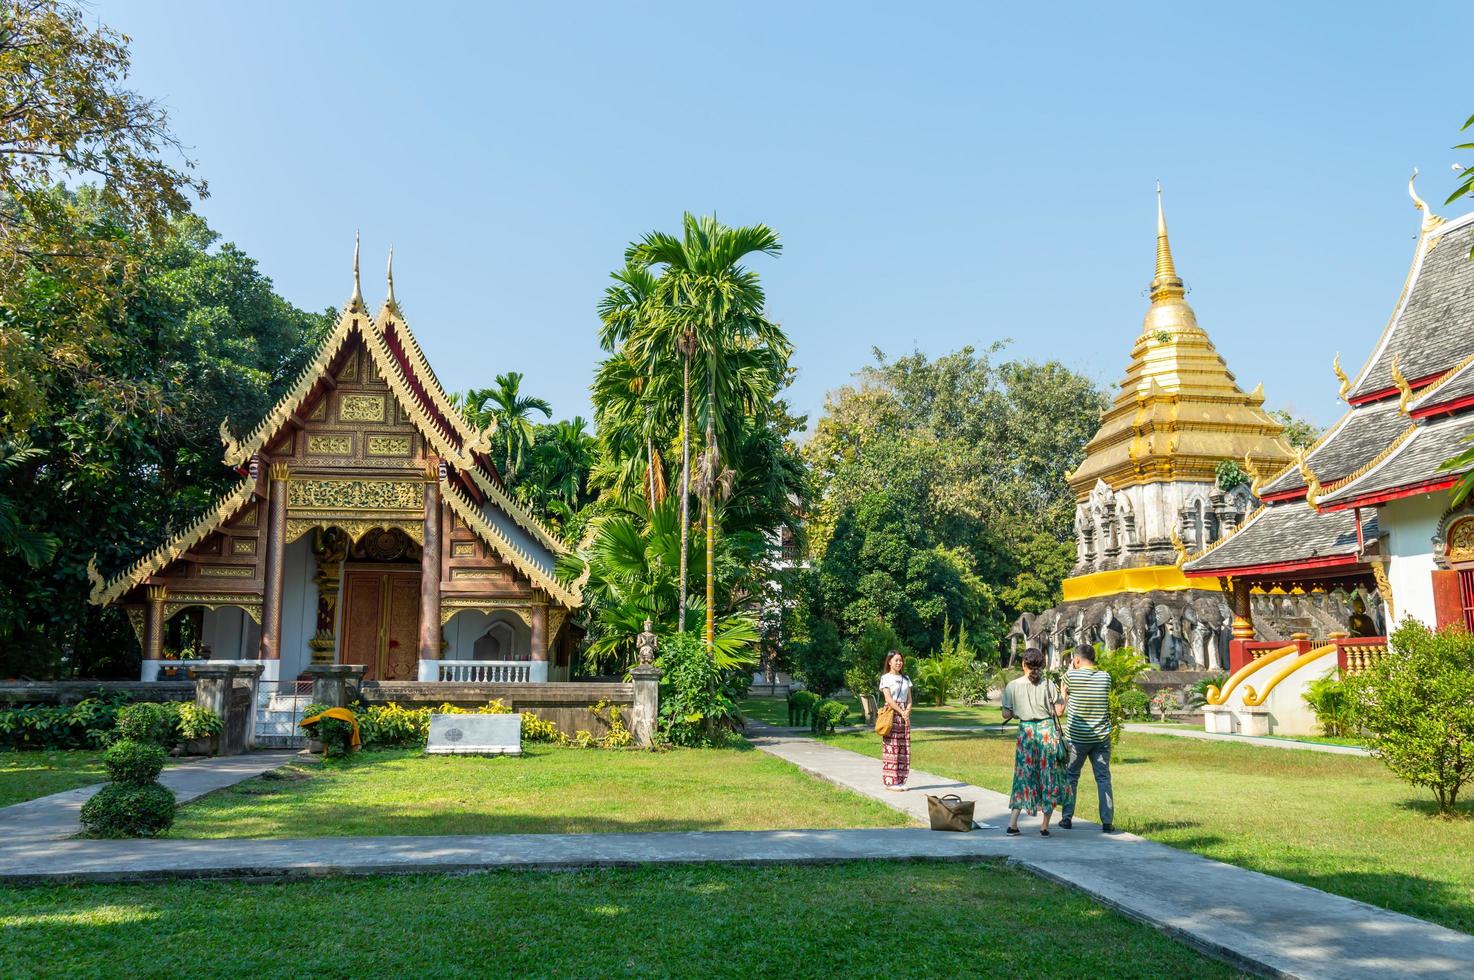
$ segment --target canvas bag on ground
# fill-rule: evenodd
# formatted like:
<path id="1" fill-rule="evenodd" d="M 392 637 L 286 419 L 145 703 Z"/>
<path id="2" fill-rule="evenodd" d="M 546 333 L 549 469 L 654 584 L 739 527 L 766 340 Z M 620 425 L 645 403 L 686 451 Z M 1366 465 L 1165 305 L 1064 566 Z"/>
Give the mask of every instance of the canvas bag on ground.
<path id="1" fill-rule="evenodd" d="M 935 831 L 945 831 L 968 832 L 973 830 L 975 801 L 965 801 L 955 794 L 949 794 L 941 797 L 930 795 L 926 796 L 931 829 Z"/>

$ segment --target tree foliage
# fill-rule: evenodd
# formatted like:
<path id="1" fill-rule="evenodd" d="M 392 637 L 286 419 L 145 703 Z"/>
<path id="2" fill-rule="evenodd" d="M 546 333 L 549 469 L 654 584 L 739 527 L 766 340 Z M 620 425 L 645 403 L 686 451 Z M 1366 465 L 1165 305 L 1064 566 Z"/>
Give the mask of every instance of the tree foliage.
<path id="1" fill-rule="evenodd" d="M 995 645 L 1005 623 L 1022 611 L 1040 611 L 1060 601 L 1059 584 L 1073 561 L 1071 525 L 1074 503 L 1064 476 L 1078 462 L 1106 400 L 1088 379 L 1054 362 L 993 361 L 997 346 L 981 354 L 970 348 L 932 360 L 918 353 L 892 361 L 876 350 L 876 363 L 858 373 L 857 383 L 831 393 L 812 437 L 803 449 L 819 495 L 809 528 L 813 566 L 803 585 L 810 636 L 824 632 L 818 621 L 828 622 L 843 641 L 859 638 L 873 621 L 891 624 L 905 645 L 920 652 L 939 648 L 946 622 L 965 625 L 981 649 Z"/>
<path id="2" fill-rule="evenodd" d="M 1276 409 L 1269 412 L 1270 417 L 1284 428 L 1282 436 L 1292 449 L 1308 449 L 1319 439 L 1321 432 L 1320 427 L 1309 421 L 1294 415 L 1286 409 Z"/>
<path id="3" fill-rule="evenodd" d="M 1462 786 L 1474 781 L 1474 635 L 1457 626 L 1435 631 L 1409 618 L 1391 635 L 1388 654 L 1345 681 L 1345 691 L 1349 704 L 1349 721 L 1365 733 L 1369 746 L 1400 779 L 1432 790 L 1440 813 L 1453 813 Z"/>
<path id="4" fill-rule="evenodd" d="M 161 106 L 125 86 L 130 61 L 126 37 L 105 27 L 90 27 L 83 8 L 57 0 L 14 0 L 0 5 L 0 436 L 16 436 L 32 421 L 46 418 L 58 389 L 88 388 L 94 398 L 118 404 L 132 401 L 158 407 L 168 403 L 168 393 L 145 378 L 113 376 L 105 355 L 128 340 L 115 332 L 122 300 L 145 270 L 135 242 L 164 235 L 171 220 L 189 211 L 191 195 L 204 195 L 205 184 L 193 176 Z M 88 182 L 95 190 L 84 198 L 64 192 L 58 181 Z"/>

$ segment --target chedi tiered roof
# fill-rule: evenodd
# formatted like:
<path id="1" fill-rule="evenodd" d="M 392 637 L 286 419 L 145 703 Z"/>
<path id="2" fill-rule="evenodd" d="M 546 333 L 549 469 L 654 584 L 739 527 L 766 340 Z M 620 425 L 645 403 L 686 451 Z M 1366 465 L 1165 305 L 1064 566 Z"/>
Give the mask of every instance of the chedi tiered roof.
<path id="1" fill-rule="evenodd" d="M 1118 395 L 1102 417 L 1101 427 L 1086 446 L 1086 458 L 1068 479 L 1078 499 L 1084 499 L 1100 479 L 1114 489 L 1163 481 L 1215 482 L 1217 466 L 1226 459 L 1242 460 L 1247 456 L 1264 469 L 1278 469 L 1290 460 L 1288 448 L 1280 438 L 1283 428 L 1264 412 L 1262 385 L 1249 394 L 1242 391 L 1185 298 L 1186 290 L 1172 257 L 1159 187 L 1156 266 L 1150 289 L 1151 302 Z"/>

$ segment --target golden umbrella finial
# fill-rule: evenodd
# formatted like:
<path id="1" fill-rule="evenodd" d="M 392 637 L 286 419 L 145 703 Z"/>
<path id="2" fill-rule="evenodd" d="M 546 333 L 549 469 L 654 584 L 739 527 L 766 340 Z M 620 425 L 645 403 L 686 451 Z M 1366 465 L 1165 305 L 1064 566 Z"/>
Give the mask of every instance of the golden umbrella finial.
<path id="1" fill-rule="evenodd" d="M 1157 204 L 1157 234 L 1155 274 L 1150 284 L 1150 297 L 1153 302 L 1167 298 L 1179 298 L 1185 295 L 1183 283 L 1176 271 L 1171 252 L 1165 219 L 1160 181 L 1156 184 Z"/>

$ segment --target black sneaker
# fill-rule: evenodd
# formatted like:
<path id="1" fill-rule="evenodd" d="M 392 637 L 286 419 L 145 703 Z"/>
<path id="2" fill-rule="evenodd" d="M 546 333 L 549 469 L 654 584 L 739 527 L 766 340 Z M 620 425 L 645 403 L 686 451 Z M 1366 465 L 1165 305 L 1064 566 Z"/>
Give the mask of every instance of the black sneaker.
<path id="1" fill-rule="evenodd" d="M 1068 830 L 1072 829 L 1072 818 L 1062 818 L 1057 825 L 1060 829 Z"/>
<path id="2" fill-rule="evenodd" d="M 1116 829 L 1112 823 L 1106 823 L 1102 825 L 1101 829 L 1103 833 L 1110 834 L 1116 833 Z"/>

